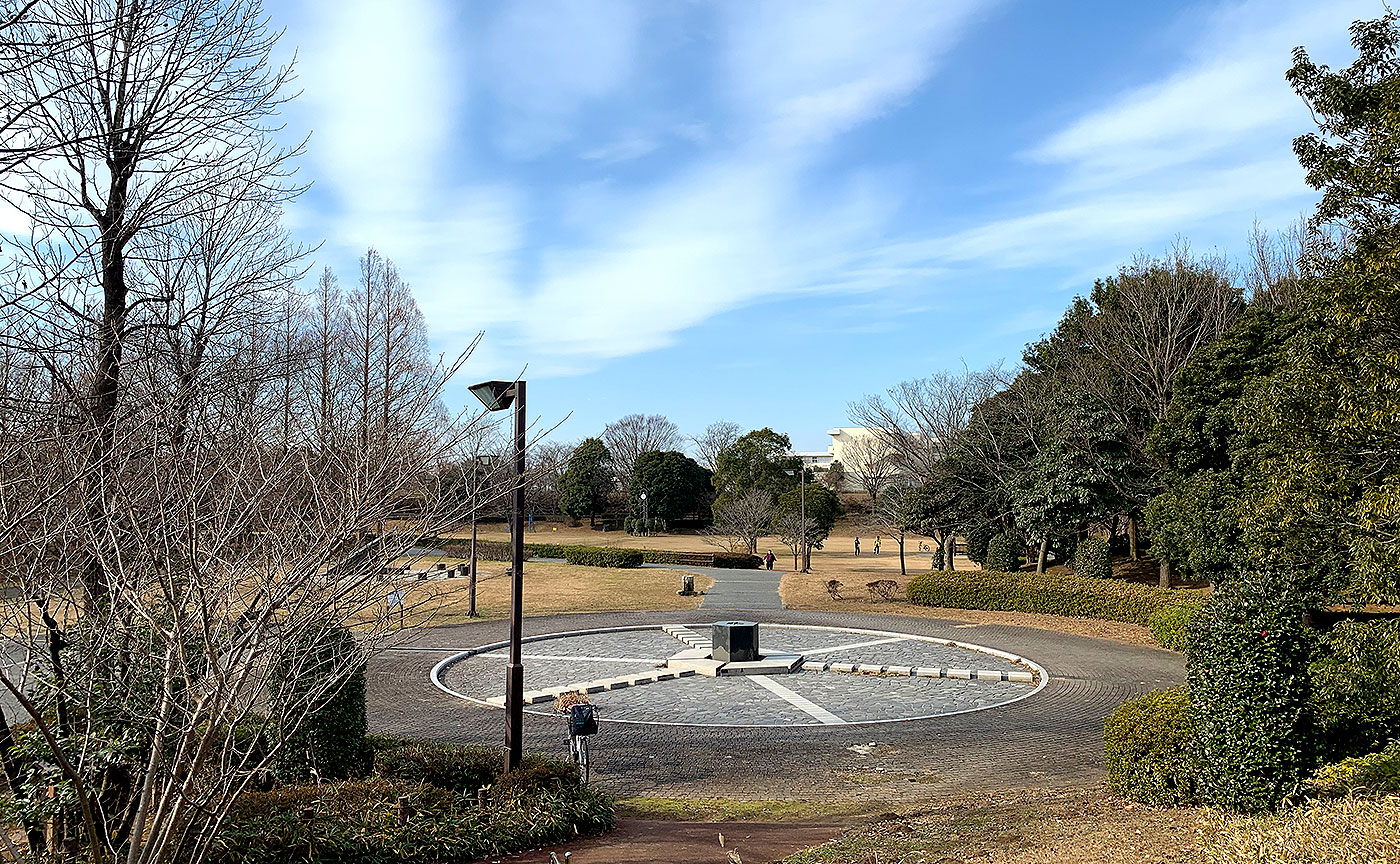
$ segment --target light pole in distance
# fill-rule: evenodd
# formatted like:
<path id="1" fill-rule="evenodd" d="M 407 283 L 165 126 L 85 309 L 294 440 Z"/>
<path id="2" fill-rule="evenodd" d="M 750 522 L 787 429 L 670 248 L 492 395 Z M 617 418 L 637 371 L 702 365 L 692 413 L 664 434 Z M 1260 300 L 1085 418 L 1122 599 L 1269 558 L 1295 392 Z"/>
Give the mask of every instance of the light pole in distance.
<path id="1" fill-rule="evenodd" d="M 640 494 L 640 501 L 642 505 L 643 514 L 642 535 L 649 535 L 648 507 L 647 502 L 647 493 L 643 490 Z"/>
<path id="2" fill-rule="evenodd" d="M 808 571 L 807 539 L 806 532 L 805 501 L 805 462 L 801 462 L 796 470 L 789 470 L 785 472 L 790 476 L 796 475 L 799 485 L 800 515 L 800 531 L 798 547 L 799 554 L 795 554 L 795 565 L 794 569 L 804 573 Z"/>
<path id="3" fill-rule="evenodd" d="M 524 549 L 524 488 L 526 433 L 526 381 L 483 381 L 469 388 L 488 411 L 507 410 L 514 404 L 514 449 L 516 482 L 512 491 L 512 572 L 510 610 L 509 651 L 507 668 L 505 705 L 507 714 L 505 770 L 510 771 L 520 766 L 523 753 L 523 681 L 522 644 L 523 619 L 522 610 Z"/>

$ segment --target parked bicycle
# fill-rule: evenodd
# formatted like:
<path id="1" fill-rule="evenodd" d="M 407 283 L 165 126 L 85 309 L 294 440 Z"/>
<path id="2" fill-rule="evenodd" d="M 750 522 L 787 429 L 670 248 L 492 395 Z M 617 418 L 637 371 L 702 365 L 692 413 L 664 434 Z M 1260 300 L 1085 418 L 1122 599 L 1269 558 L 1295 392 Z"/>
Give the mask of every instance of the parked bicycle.
<path id="1" fill-rule="evenodd" d="M 589 736 L 597 733 L 598 727 L 595 705 L 585 703 L 570 706 L 567 713 L 569 732 L 569 750 L 571 759 L 578 768 L 583 780 L 586 784 L 590 780 Z"/>

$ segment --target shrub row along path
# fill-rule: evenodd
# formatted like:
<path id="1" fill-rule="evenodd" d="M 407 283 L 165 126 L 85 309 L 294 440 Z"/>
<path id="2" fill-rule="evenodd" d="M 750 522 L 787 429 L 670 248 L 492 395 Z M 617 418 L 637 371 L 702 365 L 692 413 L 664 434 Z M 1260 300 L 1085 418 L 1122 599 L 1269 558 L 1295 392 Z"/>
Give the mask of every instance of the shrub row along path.
<path id="1" fill-rule="evenodd" d="M 693 573 L 714 578 L 714 585 L 706 591 L 701 603 L 702 608 L 714 610 L 770 611 L 784 609 L 778 589 L 785 571 L 780 570 L 752 569 L 736 569 L 688 565 L 659 564 L 642 564 L 642 568 L 660 569 Z M 561 561 L 564 559 L 532 558 L 531 561 Z"/>
<path id="2" fill-rule="evenodd" d="M 595 780 L 620 794 L 692 797 L 789 798 L 907 801 L 961 790 L 1079 786 L 1097 783 L 1103 776 L 1102 719 L 1124 700 L 1159 687 L 1179 684 L 1185 671 L 1179 654 L 1030 628 L 889 615 L 828 613 L 773 609 L 717 609 L 708 607 L 688 612 L 577 614 L 525 619 L 526 635 L 609 627 L 682 623 L 702 629 L 717 619 L 743 617 L 763 622 L 887 630 L 974 643 L 1033 659 L 1049 671 L 1047 686 L 1028 699 L 983 711 L 887 724 L 749 728 L 719 728 L 603 723 L 592 747 Z M 450 696 L 431 684 L 428 673 L 437 662 L 459 651 L 507 638 L 506 621 L 484 621 L 406 632 L 397 645 L 372 659 L 369 671 L 370 724 L 375 731 L 436 740 L 500 744 L 504 739 L 504 713 Z M 525 714 L 526 748 L 563 755 L 567 748 L 563 719 Z"/>

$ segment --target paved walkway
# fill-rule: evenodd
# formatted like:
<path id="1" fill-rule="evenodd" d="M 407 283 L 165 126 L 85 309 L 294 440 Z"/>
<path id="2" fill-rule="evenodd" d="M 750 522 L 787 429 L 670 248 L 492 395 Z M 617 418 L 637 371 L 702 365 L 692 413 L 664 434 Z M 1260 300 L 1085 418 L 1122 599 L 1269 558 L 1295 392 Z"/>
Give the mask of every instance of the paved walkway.
<path id="1" fill-rule="evenodd" d="M 746 617 L 774 623 L 833 625 L 899 631 L 971 642 L 1032 658 L 1046 668 L 1051 678 L 1044 690 L 1023 701 L 987 711 L 873 726 L 844 725 L 734 729 L 604 723 L 593 741 L 594 777 L 619 794 L 779 798 L 812 797 L 882 800 L 930 797 L 957 790 L 1082 785 L 1098 782 L 1103 776 L 1102 720 L 1120 702 L 1155 688 L 1179 684 L 1185 675 L 1181 656 L 1170 652 L 1027 628 L 886 615 L 726 609 L 705 608 L 688 612 L 582 614 L 526 618 L 526 634 L 652 623 L 711 623 L 718 617 Z M 455 651 L 506 638 L 506 621 L 488 621 L 415 631 L 400 648 L 388 650 L 370 661 L 368 694 L 371 727 L 376 731 L 433 739 L 499 744 L 504 738 L 503 712 L 474 705 L 441 692 L 427 680 L 432 665 Z M 526 715 L 526 744 L 529 749 L 566 753 L 566 733 L 562 719 Z"/>

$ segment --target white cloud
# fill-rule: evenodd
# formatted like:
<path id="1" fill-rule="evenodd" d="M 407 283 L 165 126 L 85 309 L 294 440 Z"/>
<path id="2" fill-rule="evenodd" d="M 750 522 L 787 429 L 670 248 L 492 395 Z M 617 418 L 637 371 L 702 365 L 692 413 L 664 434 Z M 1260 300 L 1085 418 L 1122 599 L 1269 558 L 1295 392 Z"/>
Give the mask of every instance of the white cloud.
<path id="1" fill-rule="evenodd" d="M 1017 268 L 1101 260 L 1108 266 L 1137 250 L 1195 231 L 1243 237 L 1254 218 L 1278 225 L 1297 217 L 1311 195 L 1291 149 L 1291 139 L 1311 126 L 1307 110 L 1283 78 L 1295 45 L 1306 45 L 1316 59 L 1343 53 L 1347 43 L 1344 22 L 1378 13 L 1374 0 L 1325 4 L 1256 0 L 1220 8 L 1203 20 L 1186 18 L 1178 30 L 1194 39 L 1181 64 L 1158 81 L 1120 93 L 1028 148 L 1026 158 L 1043 165 L 1050 178 L 1041 190 L 1005 203 L 1009 213 L 946 235 L 887 246 L 876 258 L 890 268 L 927 266 L 930 262 Z"/>
<path id="2" fill-rule="evenodd" d="M 762 2 L 731 3 L 722 5 L 728 38 L 724 58 L 727 96 L 743 120 L 757 127 L 768 140 L 781 145 L 825 140 L 896 107 L 928 79 L 942 54 L 963 36 L 974 19 L 994 5 L 963 0 L 933 3 L 902 0 L 871 5 L 832 0 L 766 0 Z"/>
<path id="3" fill-rule="evenodd" d="M 348 3 L 314 0 L 308 3 L 299 69 L 304 101 L 314 119 L 311 154 L 319 179 L 349 212 L 374 221 L 414 211 L 434 184 L 440 164 L 451 146 L 456 118 L 463 107 L 463 90 L 452 83 L 460 77 L 453 55 L 447 7 L 437 0 L 401 0 Z"/>

